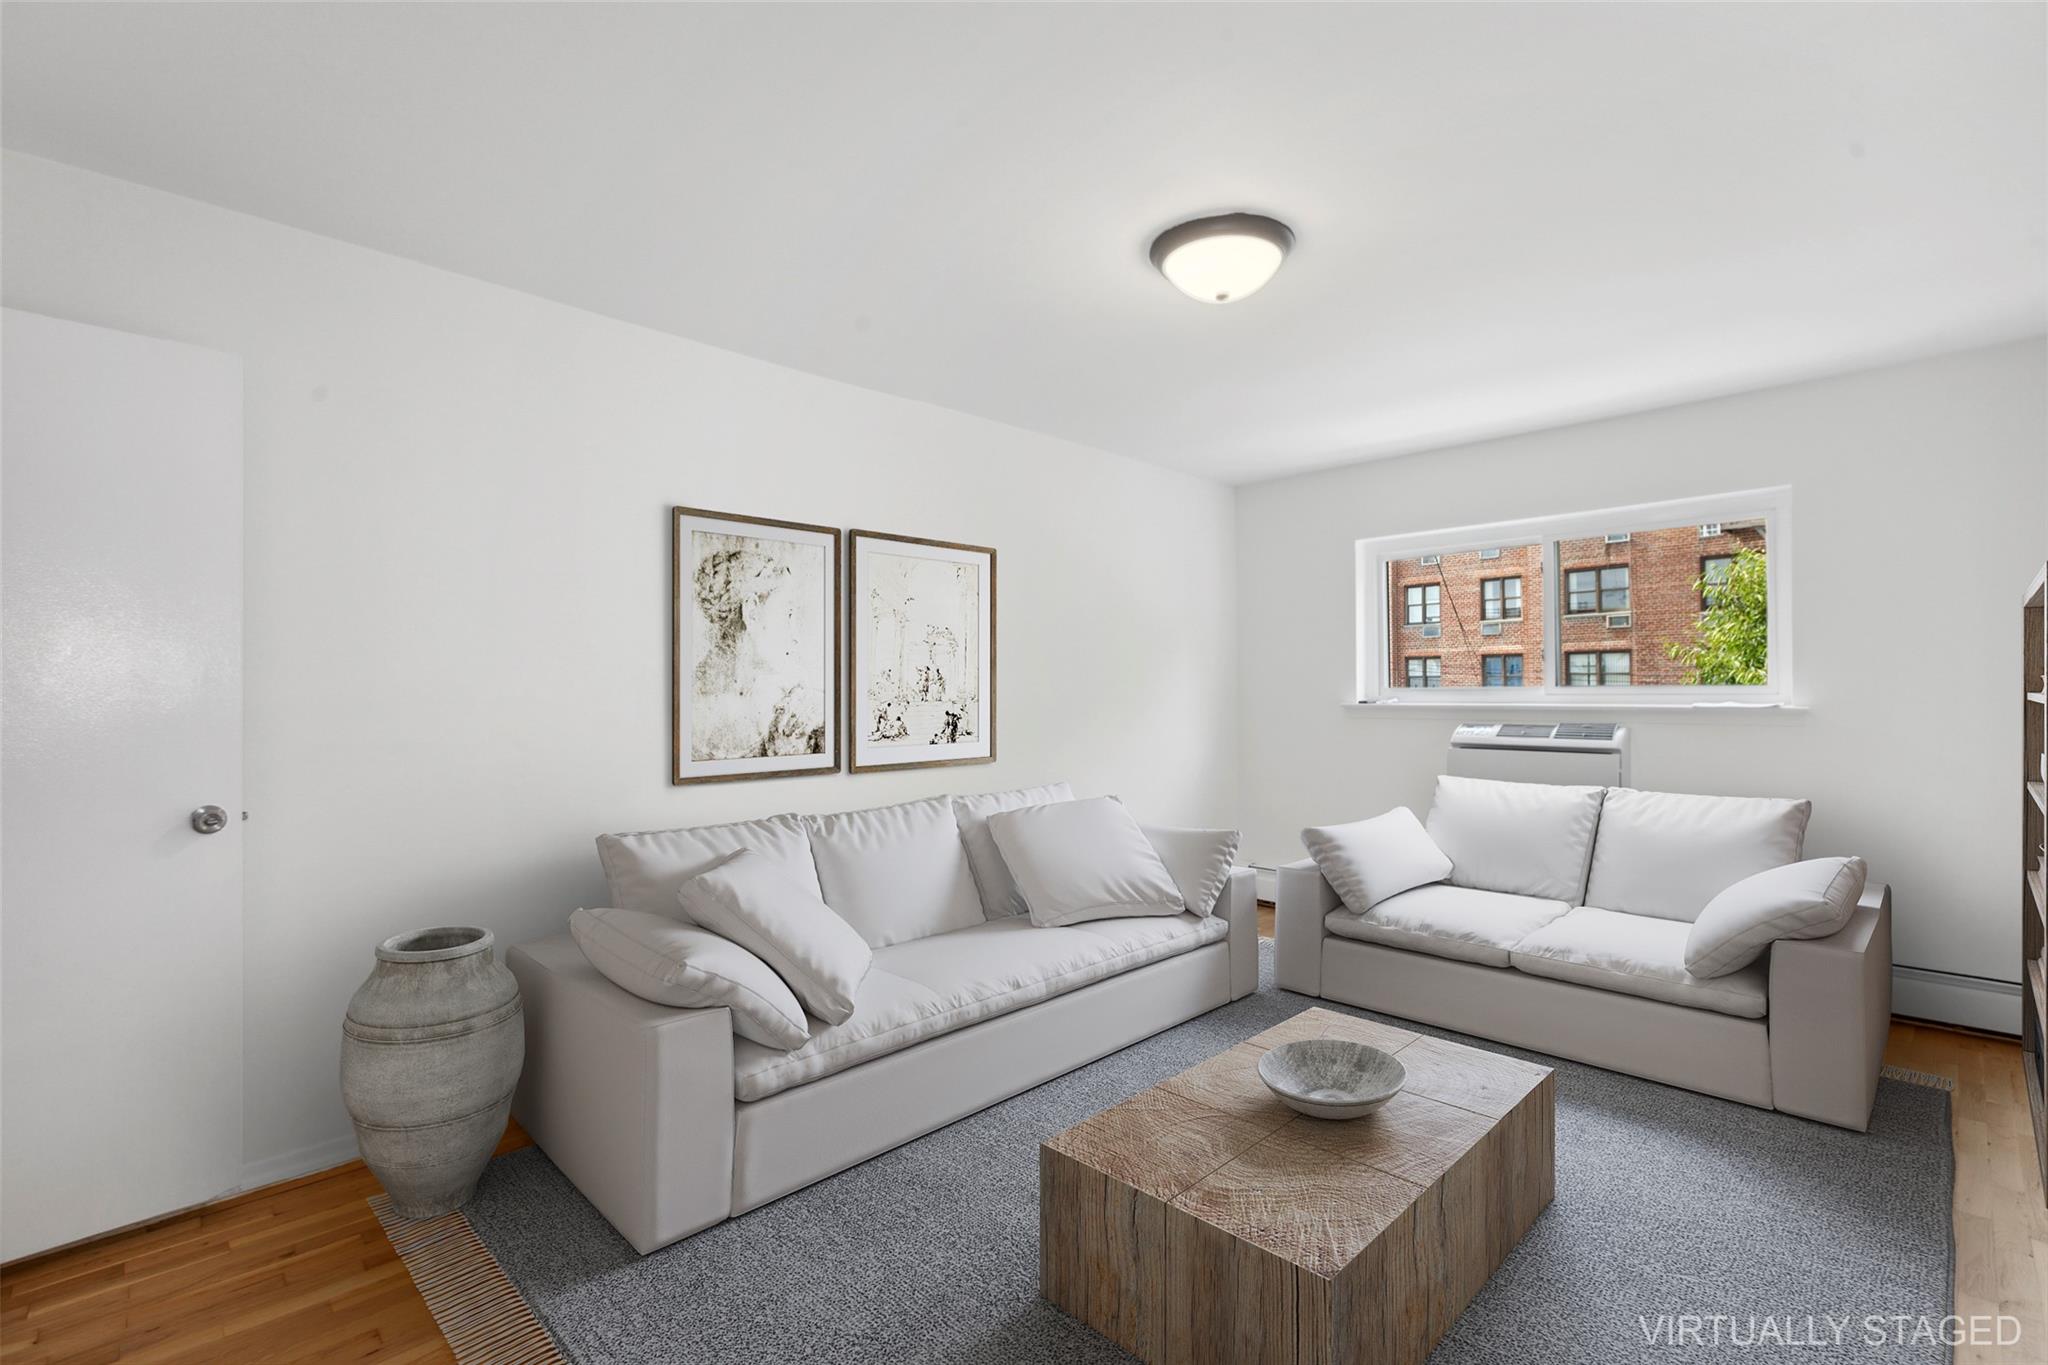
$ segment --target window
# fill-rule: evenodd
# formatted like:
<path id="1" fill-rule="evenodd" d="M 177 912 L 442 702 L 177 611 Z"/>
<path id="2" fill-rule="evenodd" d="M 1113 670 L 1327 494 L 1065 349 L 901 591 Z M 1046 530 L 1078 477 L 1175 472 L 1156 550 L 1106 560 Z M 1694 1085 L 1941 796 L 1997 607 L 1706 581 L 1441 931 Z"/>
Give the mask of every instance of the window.
<path id="1" fill-rule="evenodd" d="M 1727 585 L 1736 557 L 1731 555 L 1702 556 L 1700 579 L 1700 606 L 1703 611 L 1712 606 L 1715 587 Z"/>
<path id="2" fill-rule="evenodd" d="M 1631 667 L 1631 653 L 1626 651 L 1567 652 L 1565 682 L 1567 686 L 1625 686 L 1630 683 Z"/>
<path id="3" fill-rule="evenodd" d="M 1522 581 L 1520 577 L 1482 579 L 1481 584 L 1481 616 L 1484 621 L 1519 620 L 1522 616 Z"/>
<path id="4" fill-rule="evenodd" d="M 1794 702 L 1789 591 L 1791 491 L 1779 488 L 1359 540 L 1356 544 L 1357 698 L 1481 704 L 1537 706 L 1572 699 L 1581 705 L 1690 704 L 1735 700 L 1764 705 Z M 1578 690 L 1602 688 L 1596 699 Z"/>
<path id="5" fill-rule="evenodd" d="M 1623 564 L 1571 570 L 1566 573 L 1567 615 L 1630 611 L 1630 565 Z"/>

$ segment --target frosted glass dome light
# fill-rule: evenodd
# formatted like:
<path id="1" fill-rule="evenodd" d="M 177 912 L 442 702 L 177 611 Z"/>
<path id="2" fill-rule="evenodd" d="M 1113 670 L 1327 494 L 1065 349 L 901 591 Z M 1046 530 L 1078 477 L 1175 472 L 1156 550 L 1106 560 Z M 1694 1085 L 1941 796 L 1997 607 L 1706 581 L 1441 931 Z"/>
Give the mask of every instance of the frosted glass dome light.
<path id="1" fill-rule="evenodd" d="M 1274 277 L 1293 244 L 1293 234 L 1285 224 L 1269 217 L 1244 212 L 1191 220 L 1164 231 L 1155 239 L 1150 252 L 1151 263 L 1180 291 L 1198 301 L 1215 304 L 1234 302 L 1256 292 Z"/>

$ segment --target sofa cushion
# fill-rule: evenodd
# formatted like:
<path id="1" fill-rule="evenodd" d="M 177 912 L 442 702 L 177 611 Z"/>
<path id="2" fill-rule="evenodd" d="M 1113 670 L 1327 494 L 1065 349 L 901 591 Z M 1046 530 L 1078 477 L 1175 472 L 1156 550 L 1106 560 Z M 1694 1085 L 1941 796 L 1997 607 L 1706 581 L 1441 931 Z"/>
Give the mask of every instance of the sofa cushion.
<path id="1" fill-rule="evenodd" d="M 1202 917 L 1212 914 L 1231 873 L 1242 837 L 1239 831 L 1180 827 L 1141 826 L 1141 832 L 1164 864 L 1188 911 Z"/>
<path id="2" fill-rule="evenodd" d="M 751 849 L 779 865 L 817 893 L 818 879 L 805 829 L 795 815 L 782 815 L 750 821 L 657 831 L 600 835 L 596 842 L 613 907 L 671 915 L 676 912 L 678 890 L 683 883 L 742 847 Z"/>
<path id="3" fill-rule="evenodd" d="M 1182 914 L 1170 917 L 1099 921 L 1072 928 L 1041 928 L 1009 916 L 963 930 L 879 949 L 850 1019 L 816 1033 L 795 1052 L 781 1053 L 747 1040 L 734 1041 L 735 1095 L 741 1101 L 756 1100 L 973 1024 L 1218 941 L 1228 934 L 1224 920 Z"/>
<path id="4" fill-rule="evenodd" d="M 668 915 L 616 908 L 578 909 L 570 916 L 570 933 L 586 958 L 608 980 L 640 998 L 675 1008 L 728 1008 L 731 1012 L 735 1034 L 781 1052 L 796 1048 L 809 1038 L 809 1025 L 802 1007 L 786 983 L 763 960 L 727 939 Z"/>
<path id="5" fill-rule="evenodd" d="M 1584 903 L 1612 910 L 1692 922 L 1715 895 L 1757 872 L 1799 861 L 1811 808 L 1810 801 L 1651 792 L 1609 788 L 1603 808 Z"/>
<path id="6" fill-rule="evenodd" d="M 1512 948 L 1528 935 L 1564 915 L 1570 907 L 1563 902 L 1445 885 L 1428 885 L 1389 898 L 1362 916 L 1346 908 L 1330 912 L 1325 919 L 1326 929 L 1335 935 L 1496 967 L 1508 967 Z"/>
<path id="7" fill-rule="evenodd" d="M 950 798 L 954 815 L 986 918 L 991 919 L 1008 915 L 1025 915 L 1028 909 L 986 825 L 990 815 L 1026 806 L 1073 799 L 1071 789 L 1065 781 L 1048 785 Z"/>
<path id="8" fill-rule="evenodd" d="M 871 966 L 872 951 L 852 927 L 784 868 L 752 850 L 743 849 L 683 884 L 678 893 L 681 910 L 690 920 L 744 948 L 765 962 L 788 986 L 809 1013 L 829 1024 L 844 1021 L 854 1010 L 859 985 Z"/>
<path id="9" fill-rule="evenodd" d="M 1586 888 L 1587 867 L 1594 850 L 1596 827 L 1602 815 L 1602 788 L 1498 781 L 1440 775 L 1426 826 L 1428 834 L 1451 862 L 1450 882 L 1456 886 L 1580 904 Z"/>
<path id="10" fill-rule="evenodd" d="M 985 919 L 949 797 L 836 814 L 804 817 L 823 897 L 874 948 L 980 924 Z"/>
<path id="11" fill-rule="evenodd" d="M 1524 938 L 1512 954 L 1512 966 L 1530 974 L 1744 1018 L 1763 1018 L 1767 1012 L 1767 978 L 1760 962 L 1712 980 L 1692 975 L 1684 965 L 1684 949 L 1690 926 L 1682 921 L 1594 908 L 1577 908 Z"/>
<path id="12" fill-rule="evenodd" d="M 989 829 L 1025 900 L 1031 922 L 1043 928 L 1070 925 L 1089 920 L 1144 915 L 1176 915 L 1185 911 L 1185 899 L 1156 851 L 1121 801 L 1112 796 L 1031 806 L 991 815 Z"/>
<path id="13" fill-rule="evenodd" d="M 1341 825 L 1303 828 L 1300 840 L 1321 873 L 1349 909 L 1363 915 L 1391 897 L 1422 886 L 1443 881 L 1452 871 L 1452 864 L 1408 808 L 1399 806 L 1377 817 Z"/>
<path id="14" fill-rule="evenodd" d="M 1843 928 L 1855 912 L 1867 878 L 1867 866 L 1861 857 L 1836 858 L 1801 861 L 1751 875 L 1713 897 L 1690 927 L 1685 949 L 1685 965 L 1696 977 L 1711 978 L 1725 975 L 1753 962 L 1777 940 L 1827 937 Z"/>

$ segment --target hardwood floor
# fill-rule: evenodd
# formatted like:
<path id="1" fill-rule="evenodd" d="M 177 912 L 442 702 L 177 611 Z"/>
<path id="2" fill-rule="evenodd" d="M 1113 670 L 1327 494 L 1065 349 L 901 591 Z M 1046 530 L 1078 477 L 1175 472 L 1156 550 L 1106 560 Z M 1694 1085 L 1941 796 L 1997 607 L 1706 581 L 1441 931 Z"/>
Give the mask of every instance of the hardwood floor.
<path id="1" fill-rule="evenodd" d="M 366 1201 L 381 1188 L 360 1161 L 0 1269 L 0 1360 L 7 1365 L 98 1365 L 102 1362 L 250 1362 L 353 1361 L 454 1363 L 453 1356 Z M 501 1153 L 530 1144 L 515 1123 L 499 1146 Z"/>
<path id="2" fill-rule="evenodd" d="M 453 1358 L 365 1202 L 379 1187 L 361 1163 L 351 1164 L 0 1270 L 0 1361 L 7 1365 L 98 1365 L 103 1362 L 298 1361 L 452 1362 Z M 1885 1058 L 1894 1065 L 1955 1078 L 1954 1135 L 1957 1164 L 1955 1204 L 1957 1314 L 2010 1314 L 2023 1324 L 2023 1345 L 2015 1350 L 1957 1348 L 1956 1365 L 2048 1360 L 2048 1213 L 2032 1158 L 2026 1099 L 2016 1043 L 1895 1020 Z M 515 1124 L 499 1150 L 529 1145 Z"/>
<path id="3" fill-rule="evenodd" d="M 1956 1164 L 1954 1221 L 1956 1253 L 1956 1313 L 1966 1318 L 1974 1314 L 2008 1314 L 2021 1321 L 2021 1345 L 2005 1350 L 1957 1346 L 1954 1364 L 2048 1360 L 2048 1213 L 2033 1152 L 2031 1124 L 2018 1044 L 2010 1041 L 1894 1019 L 1886 1051 L 1888 1064 L 1955 1078 L 1957 1084 L 1952 1111 Z"/>

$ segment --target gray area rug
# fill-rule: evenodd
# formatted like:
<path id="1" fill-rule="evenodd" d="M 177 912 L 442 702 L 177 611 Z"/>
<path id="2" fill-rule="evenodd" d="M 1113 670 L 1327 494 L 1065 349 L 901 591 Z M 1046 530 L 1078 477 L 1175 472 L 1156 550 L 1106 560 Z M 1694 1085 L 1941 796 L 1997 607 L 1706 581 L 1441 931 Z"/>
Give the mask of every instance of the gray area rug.
<path id="1" fill-rule="evenodd" d="M 1889 1079 L 1881 1082 L 1871 1133 L 1860 1135 L 1438 1030 L 1423 1030 L 1557 1068 L 1557 1198 L 1431 1356 L 1431 1365 L 1612 1365 L 1633 1361 L 1853 1361 L 1861 1365 L 1947 1361 L 1940 1320 L 1952 1311 L 1950 1096 L 1940 1089 Z M 1259 992 L 767 1206 L 641 1259 L 537 1149 L 494 1160 L 467 1212 L 473 1226 L 570 1359 L 582 1365 L 702 1362 L 988 1362 L 992 1365 L 1129 1361 L 1128 1355 L 1037 1298 L 1037 1147 L 1041 1140 L 1312 1005 L 1380 1017 L 1271 988 L 1268 943 Z"/>

